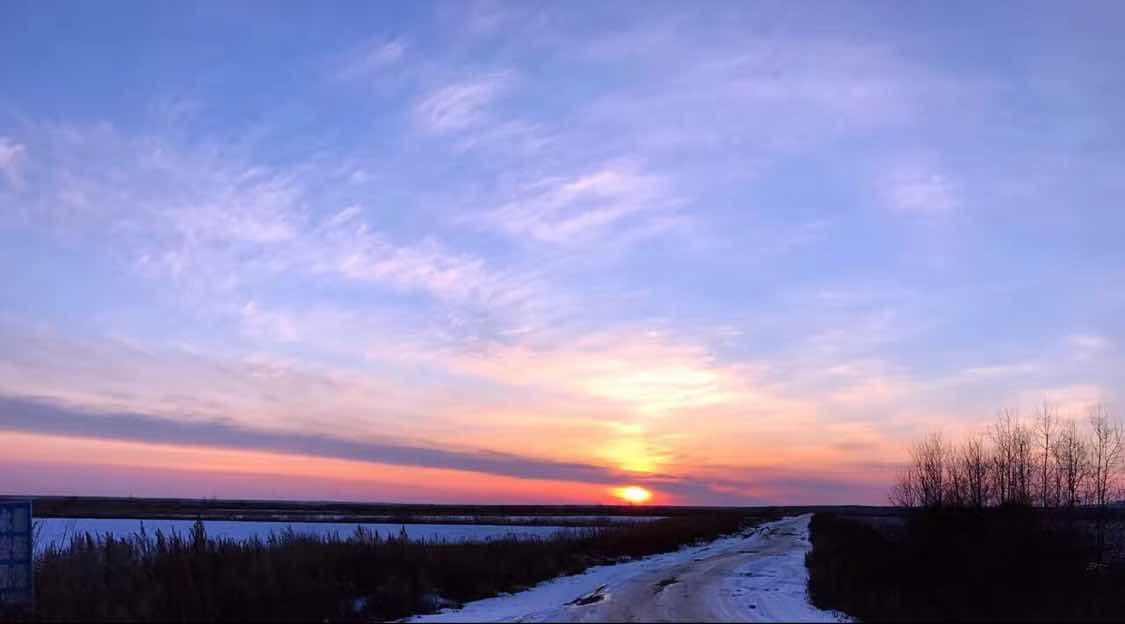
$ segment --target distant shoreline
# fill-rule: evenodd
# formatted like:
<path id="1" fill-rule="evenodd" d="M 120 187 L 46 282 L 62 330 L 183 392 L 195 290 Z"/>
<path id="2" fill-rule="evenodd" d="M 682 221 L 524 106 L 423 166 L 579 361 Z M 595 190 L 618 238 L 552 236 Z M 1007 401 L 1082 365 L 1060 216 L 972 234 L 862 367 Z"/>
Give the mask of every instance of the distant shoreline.
<path id="1" fill-rule="evenodd" d="M 568 526 L 587 526 L 607 523 L 601 519 L 648 518 L 720 513 L 743 514 L 749 512 L 776 511 L 790 513 L 804 513 L 820 511 L 842 511 L 861 512 L 865 515 L 895 515 L 899 511 L 890 507 L 860 506 L 779 506 L 733 507 L 620 505 L 516 505 L 438 504 L 324 501 L 162 498 L 62 496 L 20 496 L 33 501 L 35 516 L 39 518 L 118 518 L 192 520 L 196 519 L 225 520 L 315 522 L 425 523 L 430 524 L 530 524 L 545 523 Z"/>

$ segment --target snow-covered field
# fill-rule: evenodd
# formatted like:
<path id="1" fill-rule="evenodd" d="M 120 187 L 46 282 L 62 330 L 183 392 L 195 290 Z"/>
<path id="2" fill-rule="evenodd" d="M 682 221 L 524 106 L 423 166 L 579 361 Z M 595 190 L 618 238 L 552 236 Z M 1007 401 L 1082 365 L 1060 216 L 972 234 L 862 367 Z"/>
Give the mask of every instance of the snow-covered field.
<path id="1" fill-rule="evenodd" d="M 525 537 L 552 537 L 559 533 L 579 534 L 584 528 L 549 526 L 433 524 L 326 523 L 319 522 L 207 521 L 203 522 L 210 537 L 244 540 L 256 536 L 264 538 L 273 533 L 280 533 L 291 527 L 295 532 L 325 536 L 336 534 L 345 538 L 353 534 L 357 526 L 363 526 L 366 530 L 378 532 L 380 536 L 397 536 L 404 527 L 410 539 L 433 541 L 479 541 L 510 536 Z M 119 537 L 129 536 L 141 530 L 142 520 L 130 519 L 47 518 L 37 520 L 36 552 L 43 552 L 50 544 L 65 545 L 72 535 L 87 532 L 96 535 L 111 533 Z M 158 529 L 167 534 L 175 531 L 182 535 L 188 535 L 194 520 L 143 520 L 143 528 L 151 537 Z"/>
<path id="2" fill-rule="evenodd" d="M 505 522 L 516 523 L 529 523 L 538 524 L 558 522 L 561 526 L 570 523 L 586 523 L 598 525 L 605 525 L 623 523 L 651 522 L 665 518 L 665 516 L 597 516 L 593 515 L 579 516 L 553 516 L 536 515 L 532 516 L 500 516 Z M 414 516 L 415 519 L 425 520 L 432 519 L 436 521 L 445 520 L 480 520 L 480 516 Z"/>
<path id="3" fill-rule="evenodd" d="M 415 618 L 414 622 L 673 621 L 793 621 L 826 622 L 847 621 L 842 615 L 817 609 L 808 603 L 804 557 L 810 548 L 808 533 L 810 514 L 771 522 L 738 536 L 723 538 L 703 545 L 629 562 L 592 568 L 582 574 L 550 580 L 524 592 L 470 603 L 461 609 Z"/>

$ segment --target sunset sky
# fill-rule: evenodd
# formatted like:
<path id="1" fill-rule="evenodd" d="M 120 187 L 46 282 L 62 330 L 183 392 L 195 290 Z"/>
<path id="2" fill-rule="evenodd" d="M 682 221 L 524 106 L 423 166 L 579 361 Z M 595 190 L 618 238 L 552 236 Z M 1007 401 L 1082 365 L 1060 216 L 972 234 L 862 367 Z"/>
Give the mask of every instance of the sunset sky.
<path id="1" fill-rule="evenodd" d="M 1071 415 L 1101 401 L 1120 416 L 1125 382 L 1125 3 L 749 2 L 293 3 L 5 2 L 0 8 L 0 493 L 482 502 L 612 503 L 628 485 L 649 488 L 653 504 L 882 503 L 909 441 L 930 429 L 956 436 L 980 430 L 1001 407 L 1030 410 L 1046 398 Z"/>

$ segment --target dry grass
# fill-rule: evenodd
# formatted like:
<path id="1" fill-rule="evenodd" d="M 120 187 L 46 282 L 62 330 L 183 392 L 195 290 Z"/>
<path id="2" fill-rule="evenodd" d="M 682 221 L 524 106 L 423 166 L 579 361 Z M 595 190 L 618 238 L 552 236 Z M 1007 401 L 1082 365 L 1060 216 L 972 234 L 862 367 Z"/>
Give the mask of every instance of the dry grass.
<path id="1" fill-rule="evenodd" d="M 237 542 L 208 538 L 200 522 L 189 535 L 77 536 L 67 547 L 48 550 L 36 561 L 37 610 L 20 618 L 36 621 L 90 620 L 139 621 L 363 621 L 392 619 L 524 588 L 559 575 L 577 573 L 592 565 L 673 550 L 684 544 L 711 539 L 766 517 L 726 513 L 706 516 L 671 518 L 633 526 L 597 528 L 576 538 L 538 539 L 503 539 L 471 543 L 415 542 L 402 535 L 380 536 L 359 530 L 349 538 L 324 538 L 288 533 L 261 540 Z"/>

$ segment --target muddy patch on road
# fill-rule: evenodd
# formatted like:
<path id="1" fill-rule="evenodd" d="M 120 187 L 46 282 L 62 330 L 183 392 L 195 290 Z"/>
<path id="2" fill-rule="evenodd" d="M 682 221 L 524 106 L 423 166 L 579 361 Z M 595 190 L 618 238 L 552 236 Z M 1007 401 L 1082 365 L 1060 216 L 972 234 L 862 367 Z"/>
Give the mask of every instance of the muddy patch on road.
<path id="1" fill-rule="evenodd" d="M 594 591 L 565 604 L 572 606 L 586 606 L 600 602 L 606 599 L 605 591 L 607 587 L 606 585 L 602 585 Z"/>

